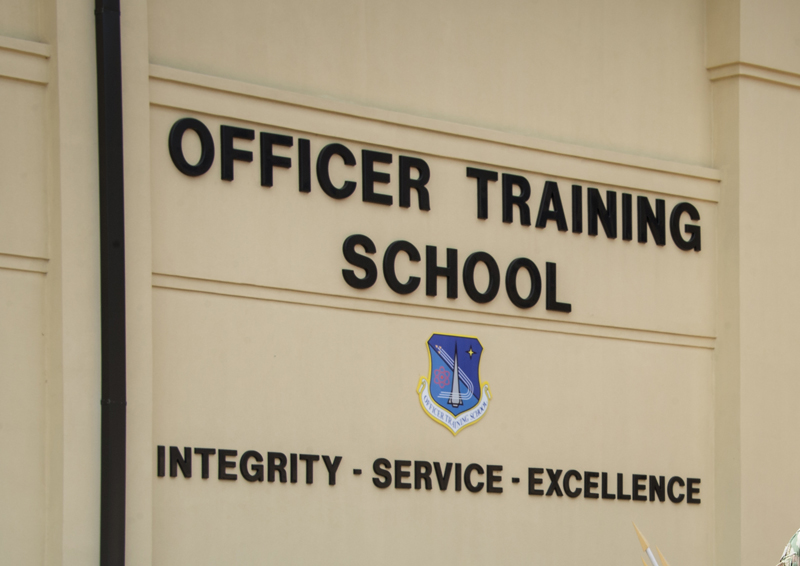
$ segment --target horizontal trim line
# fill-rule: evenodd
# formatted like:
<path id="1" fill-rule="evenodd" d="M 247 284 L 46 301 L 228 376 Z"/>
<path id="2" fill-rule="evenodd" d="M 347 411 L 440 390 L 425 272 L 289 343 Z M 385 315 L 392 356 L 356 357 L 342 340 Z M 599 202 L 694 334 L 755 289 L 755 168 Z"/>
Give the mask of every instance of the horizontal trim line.
<path id="1" fill-rule="evenodd" d="M 41 84 L 47 84 L 49 80 L 49 68 L 50 46 L 46 44 L 0 36 L 0 77 Z"/>
<path id="2" fill-rule="evenodd" d="M 0 50 L 5 50 L 18 52 L 45 58 L 51 58 L 51 46 L 47 44 L 0 35 Z"/>
<path id="3" fill-rule="evenodd" d="M 44 258 L 3 253 L 0 253 L 0 269 L 23 271 L 47 274 L 48 270 L 48 266 L 49 260 Z"/>
<path id="4" fill-rule="evenodd" d="M 795 88 L 800 88 L 800 74 L 793 73 L 759 65 L 742 62 L 736 62 L 708 68 L 709 80 L 715 81 L 733 77 L 744 77 L 789 86 Z"/>
<path id="5" fill-rule="evenodd" d="M 381 122 L 490 142 L 593 161 L 713 181 L 720 181 L 721 175 L 718 169 L 682 163 L 547 140 L 516 134 L 370 107 L 262 86 L 249 83 L 191 72 L 160 65 L 150 64 L 150 78 L 261 99 Z"/>
<path id="6" fill-rule="evenodd" d="M 243 283 L 236 283 L 159 273 L 153 273 L 152 286 L 158 288 L 260 300 L 370 313 L 464 323 L 583 336 L 706 349 L 715 349 L 715 337 L 701 336 L 628 328 L 595 325 L 583 323 L 531 318 L 489 313 L 482 313 L 444 307 L 435 307 L 311 292 L 283 289 Z"/>

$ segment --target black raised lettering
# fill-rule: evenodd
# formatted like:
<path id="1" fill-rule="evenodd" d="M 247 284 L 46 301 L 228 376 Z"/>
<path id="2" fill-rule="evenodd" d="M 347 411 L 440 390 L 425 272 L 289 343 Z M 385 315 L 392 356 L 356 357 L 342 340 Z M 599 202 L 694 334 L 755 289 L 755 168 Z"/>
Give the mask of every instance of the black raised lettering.
<path id="1" fill-rule="evenodd" d="M 300 454 L 298 458 L 306 463 L 306 484 L 313 484 L 313 468 L 314 462 L 319 461 L 319 455 Z"/>
<path id="2" fill-rule="evenodd" d="M 506 273 L 506 278 L 505 282 L 507 294 L 512 303 L 517 307 L 525 309 L 533 307 L 538 301 L 540 297 L 542 285 L 540 273 L 537 267 L 530 259 L 524 258 L 517 258 L 510 263 Z M 528 272 L 531 282 L 531 287 L 527 297 L 524 298 L 520 296 L 517 286 L 517 275 L 520 269 L 524 269 Z"/>
<path id="3" fill-rule="evenodd" d="M 236 469 L 236 461 L 228 461 L 228 458 L 235 458 L 239 452 L 235 450 L 220 449 L 218 452 L 218 480 L 237 480 L 238 476 L 234 473 L 227 472 L 227 470 L 231 468 Z"/>
<path id="4" fill-rule="evenodd" d="M 246 481 L 253 482 L 257 481 L 262 482 L 264 481 L 264 475 L 263 464 L 257 463 L 248 467 L 248 463 L 250 459 L 254 459 L 257 462 L 263 462 L 263 457 L 259 452 L 250 450 L 252 451 L 246 451 L 242 456 L 240 462 L 240 472 L 242 476 Z"/>
<path id="5" fill-rule="evenodd" d="M 668 483 L 667 488 L 667 494 L 671 502 L 676 503 L 680 503 L 684 500 L 685 496 L 684 494 L 675 495 L 674 490 L 674 485 L 677 483 L 680 487 L 684 487 L 685 484 L 682 478 L 676 476 L 671 478 Z"/>
<path id="6" fill-rule="evenodd" d="M 464 263 L 463 270 L 463 281 L 464 287 L 469 297 L 475 302 L 481 304 L 489 302 L 495 298 L 499 290 L 500 284 L 500 274 L 498 266 L 493 257 L 487 253 L 478 251 L 471 254 Z M 474 275 L 475 268 L 478 263 L 483 263 L 487 268 L 489 276 L 489 282 L 486 290 L 483 292 L 478 291 L 475 284 Z"/>
<path id="7" fill-rule="evenodd" d="M 273 186 L 273 167 L 287 168 L 291 168 L 291 158 L 283 156 L 277 156 L 273 154 L 273 146 L 277 145 L 285 147 L 293 147 L 293 137 L 286 135 L 262 132 L 260 132 L 260 139 L 261 177 L 261 186 L 269 187 Z"/>
<path id="8" fill-rule="evenodd" d="M 599 218 L 607 237 L 613 239 L 617 237 L 616 191 L 606 191 L 606 197 L 607 205 L 604 205 L 598 189 L 590 187 L 587 190 L 587 212 L 588 234 L 595 237 L 598 233 L 597 222 Z"/>
<path id="9" fill-rule="evenodd" d="M 649 228 L 657 245 L 664 246 L 666 242 L 665 225 L 665 201 L 662 199 L 656 199 L 656 213 L 653 212 L 648 198 L 644 196 L 637 196 L 637 217 L 638 239 L 638 243 L 646 243 L 648 240 L 647 232 Z"/>
<path id="10" fill-rule="evenodd" d="M 475 493 L 480 492 L 484 486 L 484 482 L 479 482 L 476 484 L 472 484 L 472 473 L 475 472 L 480 475 L 484 475 L 484 470 L 482 466 L 472 463 L 467 466 L 464 472 L 464 483 L 468 491 Z"/>
<path id="11" fill-rule="evenodd" d="M 573 477 L 580 482 L 582 478 L 581 474 L 576 470 L 570 470 L 565 473 L 564 477 L 563 482 L 564 491 L 568 497 L 573 498 L 579 497 L 583 489 L 579 487 L 573 490 L 570 485 L 570 481 Z"/>
<path id="12" fill-rule="evenodd" d="M 551 496 L 554 492 L 558 497 L 562 497 L 563 495 L 562 491 L 558 483 L 562 472 L 562 470 L 553 470 L 548 468 L 546 469 L 550 482 L 550 484 L 546 492 L 546 496 Z"/>
<path id="13" fill-rule="evenodd" d="M 165 477 L 165 469 L 166 465 L 165 462 L 166 458 L 165 454 L 166 454 L 165 446 L 161 445 L 157 445 L 157 477 Z"/>
<path id="14" fill-rule="evenodd" d="M 422 483 L 424 482 L 426 490 L 432 490 L 432 483 L 431 479 L 432 467 L 429 461 L 414 461 L 414 488 L 417 490 L 421 489 Z"/>
<path id="15" fill-rule="evenodd" d="M 255 136 L 254 130 L 250 129 L 222 125 L 220 130 L 221 138 L 221 179 L 231 182 L 234 178 L 234 160 L 238 160 L 244 162 L 252 162 L 253 158 L 252 152 L 247 150 L 235 149 L 233 146 L 233 139 L 254 140 Z"/>
<path id="16" fill-rule="evenodd" d="M 487 465 L 487 493 L 503 493 L 503 488 L 499 486 L 495 485 L 502 481 L 502 477 L 495 474 L 503 470 L 503 466 L 499 465 Z"/>
<path id="17" fill-rule="evenodd" d="M 543 484 L 543 479 L 536 477 L 540 474 L 544 473 L 544 468 L 528 468 L 528 494 L 540 496 L 545 494 L 544 489 L 537 489 L 536 486 Z"/>
<path id="18" fill-rule="evenodd" d="M 170 131 L 168 142 L 170 156 L 173 163 L 179 171 L 188 176 L 194 177 L 199 176 L 207 172 L 213 164 L 215 153 L 214 141 L 208 128 L 199 120 L 192 118 L 183 118 L 175 122 Z M 184 133 L 191 128 L 198 135 L 201 145 L 201 155 L 199 161 L 194 165 L 189 164 L 184 155 L 182 148 L 182 141 Z"/>
<path id="19" fill-rule="evenodd" d="M 446 491 L 448 486 L 450 477 L 452 470 L 452 463 L 446 463 L 444 471 L 443 472 L 438 462 L 434 462 L 434 469 L 436 476 L 438 485 L 441 491 Z"/>
<path id="20" fill-rule="evenodd" d="M 691 220 L 695 222 L 700 221 L 700 215 L 696 208 L 691 204 L 687 202 L 683 202 L 676 205 L 673 209 L 670 218 L 670 231 L 673 241 L 679 249 L 686 251 L 690 250 L 701 251 L 701 229 L 699 225 L 686 224 L 685 228 L 685 232 L 690 235 L 689 240 L 684 240 L 680 230 L 681 215 L 687 212 Z"/>
<path id="21" fill-rule="evenodd" d="M 356 246 L 361 246 L 365 253 L 372 254 L 376 253 L 376 248 L 371 239 L 364 235 L 358 234 L 347 237 L 343 244 L 343 253 L 344 257 L 350 264 L 363 269 L 365 273 L 363 277 L 359 278 L 353 270 L 343 269 L 342 272 L 343 277 L 347 284 L 356 289 L 365 289 L 370 287 L 376 282 L 378 274 L 377 268 L 374 262 L 369 258 L 356 252 Z"/>
<path id="22" fill-rule="evenodd" d="M 577 234 L 582 233 L 582 186 L 578 185 L 572 185 L 572 232 Z"/>
<path id="23" fill-rule="evenodd" d="M 498 173 L 493 171 L 467 167 L 466 172 L 467 177 L 477 179 L 477 219 L 488 219 L 488 182 L 493 182 L 498 180 Z"/>
<path id="24" fill-rule="evenodd" d="M 191 447 L 183 447 L 183 455 L 177 446 L 170 446 L 169 457 L 170 477 L 177 477 L 177 469 L 179 468 L 185 478 L 192 478 L 191 453 Z"/>
<path id="25" fill-rule="evenodd" d="M 599 499 L 599 494 L 592 491 L 598 487 L 598 483 L 592 480 L 599 477 L 599 473 L 595 472 L 585 471 L 584 474 L 584 498 Z"/>
<path id="26" fill-rule="evenodd" d="M 641 492 L 646 490 L 646 486 L 644 483 L 648 477 L 646 475 L 634 474 L 632 476 L 632 499 L 635 501 L 647 501 L 647 495 L 640 495 Z"/>
<path id="27" fill-rule="evenodd" d="M 563 312 L 567 313 L 571 312 L 571 304 L 559 302 L 557 299 L 557 267 L 555 263 L 547 262 L 546 265 L 546 309 L 549 310 Z"/>
<path id="28" fill-rule="evenodd" d="M 401 240 L 392 243 L 388 246 L 383 259 L 383 269 L 384 277 L 387 283 L 392 290 L 399 294 L 407 294 L 411 293 L 417 289 L 420 283 L 420 278 L 412 275 L 405 283 L 401 283 L 396 276 L 395 263 L 396 257 L 400 251 L 405 252 L 411 262 L 419 262 L 421 258 L 418 250 L 409 242 Z"/>
<path id="29" fill-rule="evenodd" d="M 395 460 L 395 489 L 411 489 L 411 482 L 402 482 L 403 478 L 408 478 L 412 475 L 410 471 L 405 471 L 403 468 L 411 466 L 412 462 L 410 461 L 399 460 Z"/>
<path id="30" fill-rule="evenodd" d="M 309 193 L 311 190 L 311 176 L 310 153 L 310 142 L 308 139 L 298 138 L 298 187 L 300 192 Z"/>
<path id="31" fill-rule="evenodd" d="M 694 486 L 701 484 L 701 480 L 698 478 L 687 478 L 687 500 L 686 498 L 688 504 L 700 504 L 702 499 L 694 497 L 694 496 L 700 493 L 700 489 Z"/>
<path id="32" fill-rule="evenodd" d="M 345 181 L 341 187 L 336 187 L 331 180 L 329 168 L 331 158 L 335 155 L 341 157 L 346 166 L 356 166 L 356 159 L 352 152 L 344 145 L 337 143 L 333 143 L 325 146 L 319 153 L 316 166 L 317 178 L 321 188 L 330 197 L 336 199 L 343 199 L 348 197 L 353 194 L 357 186 L 356 182 L 349 180 Z"/>
<path id="33" fill-rule="evenodd" d="M 210 474 L 209 456 L 216 454 L 216 449 L 210 448 L 194 448 L 194 454 L 199 454 L 201 457 L 201 475 L 202 479 L 208 479 Z"/>
<path id="34" fill-rule="evenodd" d="M 541 198 L 536 224 L 536 228 L 545 228 L 548 220 L 556 220 L 558 231 L 568 231 L 568 228 L 557 183 L 553 181 L 546 181 Z"/>
<path id="35" fill-rule="evenodd" d="M 664 476 L 657 477 L 650 474 L 649 479 L 649 498 L 650 502 L 655 501 L 656 495 L 661 503 L 665 501 L 665 480 Z"/>
<path id="36" fill-rule="evenodd" d="M 399 158 L 399 207 L 410 208 L 410 189 L 416 189 L 418 198 L 418 206 L 420 210 L 426 211 L 430 211 L 430 202 L 428 190 L 426 186 L 430 179 L 430 170 L 428 165 L 423 159 L 401 155 Z M 417 178 L 411 179 L 411 169 L 417 169 Z"/>
<path id="37" fill-rule="evenodd" d="M 287 478 L 286 469 L 287 459 L 285 454 L 278 452 L 268 452 L 267 459 L 268 470 L 267 475 L 267 479 L 270 483 L 275 481 L 275 473 L 278 473 L 280 483 L 287 483 Z"/>
<path id="38" fill-rule="evenodd" d="M 336 485 L 336 474 L 340 464 L 342 460 L 342 456 L 335 456 L 333 462 L 327 455 L 323 455 L 322 458 L 328 472 L 329 478 L 329 485 Z"/>
<path id="39" fill-rule="evenodd" d="M 625 241 L 632 241 L 632 195 L 627 193 L 622 193 L 622 239 Z"/>
<path id="40" fill-rule="evenodd" d="M 513 223 L 513 207 L 517 206 L 519 209 L 521 225 L 530 226 L 530 211 L 527 202 L 531 194 L 531 190 L 528 180 L 522 176 L 504 173 L 502 176 L 502 221 L 505 223 Z M 516 185 L 520 190 L 520 194 L 515 195 L 513 190 Z"/>
<path id="41" fill-rule="evenodd" d="M 384 489 L 390 486 L 392 482 L 391 472 L 387 471 L 392 468 L 390 461 L 384 458 L 378 458 L 373 463 L 373 471 L 377 477 L 372 478 L 373 484 L 379 488 Z"/>
<path id="42" fill-rule="evenodd" d="M 605 471 L 601 475 L 601 495 L 602 499 L 610 499 L 612 500 L 616 498 L 615 494 L 608 492 L 608 475 Z"/>
<path id="43" fill-rule="evenodd" d="M 446 254 L 446 267 L 440 267 L 437 263 L 437 250 L 436 246 L 426 246 L 426 296 L 437 296 L 437 287 L 438 277 L 445 277 L 447 282 L 447 298 L 457 298 L 458 294 L 458 278 L 457 249 L 448 248 Z"/>
<path id="44" fill-rule="evenodd" d="M 620 500 L 631 500 L 631 496 L 624 493 L 624 482 L 623 484 L 624 477 L 622 473 L 617 473 L 617 498 Z"/>
<path id="45" fill-rule="evenodd" d="M 362 151 L 362 201 L 367 202 L 384 205 L 391 205 L 393 201 L 393 196 L 374 192 L 374 183 L 379 183 L 386 184 L 390 182 L 390 174 L 385 172 L 379 172 L 374 170 L 374 163 L 392 164 L 393 155 L 387 153 L 374 151 L 366 149 Z"/>

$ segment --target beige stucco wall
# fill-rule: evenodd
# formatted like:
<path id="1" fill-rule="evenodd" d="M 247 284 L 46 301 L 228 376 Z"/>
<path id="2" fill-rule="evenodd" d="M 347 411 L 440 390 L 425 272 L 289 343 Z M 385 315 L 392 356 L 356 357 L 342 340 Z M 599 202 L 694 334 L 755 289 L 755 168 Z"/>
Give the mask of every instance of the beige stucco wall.
<path id="1" fill-rule="evenodd" d="M 36 0 L 4 0 L 0 5 L 0 29 L 2 36 L 34 41 L 40 41 L 43 37 L 40 24 L 41 10 L 43 2 Z"/>
<path id="2" fill-rule="evenodd" d="M 797 334 L 798 305 L 790 289 L 797 275 L 791 258 L 796 254 L 791 213 L 797 181 L 797 163 L 793 156 L 799 148 L 796 132 L 800 116 L 798 90 L 779 85 L 742 80 L 737 89 L 740 132 L 738 243 L 739 248 L 738 283 L 738 337 L 740 436 L 740 462 L 734 466 L 741 470 L 742 563 L 751 563 L 781 544 L 793 522 L 797 522 L 798 493 L 786 487 L 796 482 L 796 473 L 790 469 L 797 456 L 790 447 L 795 441 L 795 431 L 790 421 L 793 411 L 785 408 L 800 392 L 797 380 L 794 344 Z M 783 140 L 779 148 L 771 144 L 777 139 Z"/>
<path id="3" fill-rule="evenodd" d="M 1 137 L 0 211 L 0 344 L 2 404 L 0 411 L 0 448 L 3 452 L 0 503 L 2 508 L 1 561 L 5 564 L 86 564 L 97 558 L 99 525 L 99 295 L 96 111 L 92 2 L 59 2 L 5 1 L 0 4 L 2 27 L 0 58 L 3 133 Z"/>
<path id="4" fill-rule="evenodd" d="M 619 529 L 628 530 L 631 516 L 647 517 L 712 560 L 710 520 L 712 508 L 583 500 L 550 502 L 528 497 L 525 484 L 509 485 L 510 476 L 526 477 L 528 467 L 549 466 L 618 472 L 702 476 L 704 502 L 712 499 L 713 307 L 715 242 L 713 201 L 696 198 L 705 231 L 703 252 L 682 252 L 678 248 L 558 232 L 553 224 L 544 230 L 500 223 L 498 194 L 491 194 L 489 220 L 475 219 L 475 183 L 464 176 L 465 165 L 483 159 L 487 167 L 526 174 L 537 202 L 545 179 L 558 180 L 568 203 L 568 178 L 535 172 L 545 170 L 608 178 L 601 188 L 627 191 L 625 183 L 714 198 L 717 181 L 697 178 L 687 183 L 680 176 L 563 155 L 557 162 L 543 152 L 353 116 L 344 118 L 266 99 L 247 100 L 233 92 L 210 91 L 178 82 L 154 81 L 151 125 L 154 294 L 154 437 L 156 444 L 248 449 L 341 454 L 345 459 L 336 492 L 323 486 L 259 485 L 202 480 L 175 492 L 176 480 L 158 477 L 154 486 L 155 557 L 168 563 L 187 553 L 197 557 L 234 552 L 243 559 L 267 551 L 285 561 L 363 562 L 375 554 L 403 563 L 434 556 L 444 561 L 457 546 L 459 560 L 469 563 L 484 555 L 509 564 L 521 560 L 554 560 L 578 533 L 608 556 L 615 556 Z M 234 182 L 221 181 L 216 167 L 198 179 L 179 173 L 163 149 L 170 126 L 185 113 L 161 107 L 178 103 L 194 109 L 214 133 L 222 123 L 251 127 L 298 134 L 292 125 L 309 124 L 312 153 L 332 139 L 315 132 L 335 131 L 358 156 L 360 144 L 347 139 L 373 139 L 372 147 L 417 148 L 431 166 L 431 212 L 371 205 L 355 197 L 336 202 L 323 194 L 315 180 L 308 196 L 297 192 L 294 171 L 276 172 L 274 188 L 260 188 L 258 164 L 236 163 Z M 502 296 L 482 307 L 471 302 L 461 288 L 458 300 L 426 297 L 421 290 L 401 298 L 381 281 L 367 291 L 354 291 L 341 279 L 343 240 L 352 233 L 369 234 L 381 251 L 394 239 L 458 248 L 461 259 L 476 249 L 489 251 L 504 269 L 515 256 L 559 263 L 559 293 L 574 304 L 570 315 L 544 311 L 544 299 L 531 311 L 521 311 Z M 413 387 L 428 370 L 425 342 L 434 331 L 477 336 L 486 350 L 481 372 L 497 400 L 481 424 L 455 438 L 422 415 Z M 487 460 L 506 467 L 506 492 L 494 502 L 481 502 L 480 495 L 420 493 L 385 493 L 371 486 L 371 462 L 378 457 L 455 461 Z M 219 518 L 202 522 L 207 544 L 176 545 L 168 543 L 202 515 L 196 505 L 213 505 Z M 478 512 L 492 529 L 485 537 L 465 542 L 462 532 Z M 318 506 L 343 521 L 339 528 L 306 515 Z M 263 498 L 244 522 L 234 521 L 243 500 Z M 254 122 L 206 118 L 213 110 L 254 116 Z M 403 273 L 422 275 L 421 268 L 401 261 Z M 218 548 L 213 532 L 220 530 L 231 543 Z M 352 477 L 351 468 L 364 468 L 367 477 Z M 661 194 L 671 206 L 683 197 Z M 249 529 L 265 529 L 257 541 Z M 635 543 L 626 549 L 634 560 L 637 553 Z M 675 546 L 675 559 L 689 559 Z M 397 192 L 391 181 L 383 192 Z M 244 86 L 226 82 L 231 91 Z"/>
<path id="5" fill-rule="evenodd" d="M 5 77 L 0 78 L 0 118 L 4 133 L 0 138 L 0 168 L 2 175 L 0 194 L 0 358 L 2 362 L 0 373 L 0 452 L 5 455 L 0 461 L 0 504 L 4 510 L 0 516 L 0 544 L 8 564 L 42 564 L 44 556 L 43 548 L 46 511 L 46 340 L 47 318 L 45 277 L 48 253 L 48 195 L 46 175 L 46 89 L 41 84 Z M 3 6 L 4 31 L 10 31 L 24 37 L 36 37 L 36 3 L 20 2 Z M 11 66 L 20 67 L 20 58 L 4 51 L 5 61 Z"/>
<path id="6" fill-rule="evenodd" d="M 795 485 L 797 452 L 786 448 L 795 442 L 795 431 L 783 406 L 799 394 L 794 347 L 798 310 L 788 289 L 794 279 L 795 249 L 790 209 L 797 185 L 797 121 L 800 116 L 800 98 L 798 68 L 797 6 L 794 2 L 742 3 L 708 2 L 709 35 L 708 62 L 714 90 L 715 164 L 722 172 L 719 237 L 726 245 L 720 247 L 716 395 L 716 473 L 718 494 L 716 526 L 717 562 L 747 564 L 769 560 L 796 528 L 800 503 Z"/>
<path id="7" fill-rule="evenodd" d="M 713 372 L 717 176 L 711 164 L 710 84 L 703 68 L 703 5 L 697 3 L 639 12 L 621 4 L 596 12 L 583 6 L 407 6 L 352 3 L 213 6 L 206 10 L 159 2 L 149 6 L 152 73 L 150 131 L 153 256 L 153 436 L 155 444 L 338 454 L 344 456 L 336 487 L 154 478 L 154 561 L 249 559 L 264 552 L 287 563 L 448 560 L 507 563 L 558 561 L 579 537 L 600 561 L 639 560 L 630 520 L 646 524 L 674 563 L 713 562 Z M 396 196 L 397 155 L 422 156 L 431 167 L 431 212 L 364 204 L 357 195 L 337 202 L 324 195 L 314 178 L 310 195 L 299 194 L 296 169 L 275 172 L 275 187 L 261 188 L 258 163 L 236 163 L 234 182 L 220 181 L 218 160 L 204 176 L 190 179 L 177 171 L 164 148 L 170 126 L 187 114 L 203 120 L 218 143 L 221 123 L 310 139 L 313 159 L 324 143 L 343 142 L 359 157 L 362 147 L 393 153 L 392 180 L 382 191 Z M 366 233 L 382 251 L 393 240 L 458 248 L 461 259 L 476 250 L 491 252 L 503 269 L 514 256 L 559 263 L 559 293 L 574 305 L 570 315 L 537 308 L 522 312 L 502 296 L 486 306 L 470 302 L 461 287 L 459 300 L 395 294 L 380 280 L 368 291 L 355 291 L 342 281 L 341 242 L 352 233 Z M 468 165 L 523 175 L 532 183 L 534 215 L 545 179 L 557 181 L 567 208 L 572 183 L 667 200 L 667 209 L 688 198 L 701 212 L 704 247 L 700 254 L 632 242 L 573 234 L 500 223 L 499 183 L 490 192 L 488 221 L 476 219 L 474 182 L 463 174 Z M 428 370 L 424 343 L 433 331 L 478 336 L 485 349 L 481 376 L 492 385 L 493 404 L 482 423 L 454 438 L 423 415 L 412 387 Z M 537 498 L 526 495 L 526 469 L 539 466 L 630 473 L 642 471 L 702 477 L 702 506 Z M 371 485 L 371 462 L 378 457 L 503 464 L 505 492 L 501 495 L 380 490 Z M 359 171 L 334 166 L 335 177 L 360 179 Z M 422 275 L 422 268 L 400 261 L 402 274 Z M 175 543 L 185 531 L 202 533 L 198 540 Z M 237 141 L 236 146 L 257 152 L 257 142 Z M 217 46 L 206 38 L 217 34 L 231 38 Z"/>
<path id="8" fill-rule="evenodd" d="M 799 522 L 793 401 L 797 398 L 793 204 L 800 150 L 800 62 L 794 2 L 552 2 L 536 3 L 254 2 L 207 3 L 135 0 L 122 5 L 128 327 L 128 563 L 137 564 L 276 561 L 292 564 L 444 561 L 547 564 L 580 556 L 599 564 L 638 563 L 640 551 L 629 521 L 635 521 L 674 565 L 773 563 Z M 0 564 L 86 564 L 97 560 L 99 542 L 99 287 L 94 7 L 88 0 L 0 1 L 0 418 Z M 423 254 L 421 264 L 398 263 L 399 274 L 424 276 L 424 246 L 458 248 L 460 263 L 473 251 L 487 251 L 504 267 L 516 256 L 558 263 L 558 298 L 573 303 L 569 314 L 544 310 L 545 294 L 534 309 L 521 312 L 504 296 L 479 306 L 459 287 L 459 299 L 426 296 L 422 287 L 406 297 L 393 293 L 382 279 L 364 292 L 347 286 L 341 276 L 343 239 L 354 232 L 368 235 L 377 245 L 376 264 L 391 240 L 410 240 Z M 431 167 L 431 212 L 363 203 L 359 191 L 342 202 L 323 195 L 313 174 L 311 194 L 297 192 L 297 146 L 276 152 L 293 157 L 294 169 L 275 171 L 275 187 L 259 186 L 258 143 L 236 140 L 236 147 L 254 151 L 254 163 L 235 163 L 235 181 L 221 181 L 219 127 L 222 123 L 310 139 L 313 159 L 324 143 L 343 142 L 361 159 L 360 149 L 393 153 L 392 181 L 379 190 L 397 196 L 397 156 L 422 156 Z M 485 348 L 480 377 L 492 386 L 491 408 L 478 424 L 454 437 L 423 414 L 414 387 L 428 369 L 425 341 L 434 332 L 477 336 Z M 343 455 L 336 486 L 325 485 L 321 461 L 314 485 L 202 480 L 197 456 L 193 478 L 156 477 L 156 445 Z M 702 252 L 679 251 L 668 236 L 665 247 L 586 234 L 587 186 L 634 195 L 638 196 L 692 204 L 701 212 Z M 701 506 L 527 496 L 526 469 L 535 467 L 701 477 Z M 522 175 L 531 182 L 533 220 L 545 180 L 558 181 L 570 225 L 570 185 L 584 186 L 583 234 L 501 223 L 499 181 L 489 191 L 489 220 L 475 218 L 475 181 L 464 176 L 467 165 Z M 372 460 L 379 458 L 504 465 L 502 494 L 379 489 L 372 485 Z M 175 119 L 200 118 L 213 134 L 218 155 L 210 171 L 197 179 L 182 175 L 170 161 L 166 138 Z M 360 168 L 333 167 L 334 176 L 361 181 Z"/>
<path id="9" fill-rule="evenodd" d="M 387 109 L 578 144 L 705 165 L 711 164 L 709 89 L 704 67 L 704 2 L 689 0 L 665 3 L 625 1 L 589 3 L 576 0 L 536 3 L 505 0 L 498 2 L 460 2 L 322 1 L 212 3 L 200 9 L 191 1 L 149 3 L 151 62 L 178 68 Z"/>

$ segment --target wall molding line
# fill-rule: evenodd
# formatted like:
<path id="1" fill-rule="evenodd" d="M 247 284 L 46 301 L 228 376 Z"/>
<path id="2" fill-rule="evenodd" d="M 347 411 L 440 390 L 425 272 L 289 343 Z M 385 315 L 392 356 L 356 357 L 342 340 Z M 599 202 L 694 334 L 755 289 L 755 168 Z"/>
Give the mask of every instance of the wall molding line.
<path id="1" fill-rule="evenodd" d="M 800 74 L 794 73 L 773 68 L 744 62 L 735 62 L 708 68 L 709 80 L 716 81 L 736 77 L 740 77 L 787 86 L 794 88 L 800 88 Z"/>
<path id="2" fill-rule="evenodd" d="M 150 64 L 151 104 L 166 107 L 257 122 L 264 113 L 252 102 L 267 101 L 288 111 L 292 108 L 316 111 L 320 117 L 325 116 L 329 119 L 311 122 L 302 131 L 345 139 L 346 135 L 326 131 L 323 122 L 332 123 L 336 116 L 368 121 L 374 126 L 388 125 L 404 127 L 408 131 L 438 135 L 440 143 L 433 145 L 431 150 L 412 148 L 408 149 L 455 159 L 471 160 L 468 156 L 455 150 L 476 143 L 507 147 L 502 153 L 516 154 L 522 149 L 525 155 L 523 159 L 515 157 L 517 165 L 508 166 L 583 181 L 604 183 L 646 191 L 717 201 L 721 174 L 718 169 L 554 141 L 370 107 L 223 78 L 191 72 L 160 65 Z M 381 145 L 381 141 L 364 136 L 365 126 L 349 127 L 352 140 Z M 234 105 L 219 94 L 243 97 Z M 387 142 L 387 146 L 403 149 L 394 144 Z"/>
<path id="3" fill-rule="evenodd" d="M 238 283 L 153 272 L 153 288 L 224 296 L 361 312 L 508 328 L 657 344 L 682 347 L 715 349 L 716 337 L 656 331 L 646 329 L 605 326 L 576 322 L 479 312 L 449 307 L 420 305 L 369 298 L 361 298 L 305 291 L 292 290 L 245 283 Z"/>
<path id="4" fill-rule="evenodd" d="M 0 36 L 0 77 L 41 84 L 47 84 L 49 80 L 49 60 L 51 56 L 51 47 L 47 44 L 4 36 Z"/>
<path id="5" fill-rule="evenodd" d="M 4 253 L 0 253 L 0 269 L 31 272 L 45 274 L 48 272 L 48 266 L 49 260 L 45 258 Z"/>

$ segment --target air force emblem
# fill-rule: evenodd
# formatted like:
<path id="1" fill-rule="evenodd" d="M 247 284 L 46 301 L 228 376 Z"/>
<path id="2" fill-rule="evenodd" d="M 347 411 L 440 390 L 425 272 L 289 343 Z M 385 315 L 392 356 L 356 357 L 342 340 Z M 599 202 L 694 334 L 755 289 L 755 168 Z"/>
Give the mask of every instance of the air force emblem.
<path id="1" fill-rule="evenodd" d="M 483 348 L 477 338 L 462 336 L 435 334 L 427 341 L 430 365 L 428 375 L 420 378 L 417 389 L 422 408 L 429 417 L 446 428 L 455 436 L 464 428 L 477 423 L 483 416 L 488 408 L 491 395 L 488 383 L 481 383 L 479 377 L 479 364 Z"/>

